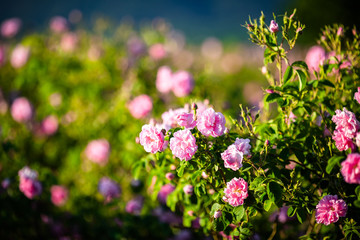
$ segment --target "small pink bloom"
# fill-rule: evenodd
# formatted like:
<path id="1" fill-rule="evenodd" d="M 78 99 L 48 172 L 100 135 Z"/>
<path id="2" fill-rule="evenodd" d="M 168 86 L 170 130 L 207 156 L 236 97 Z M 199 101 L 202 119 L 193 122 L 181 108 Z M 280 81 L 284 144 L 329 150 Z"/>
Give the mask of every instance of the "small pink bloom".
<path id="1" fill-rule="evenodd" d="M 202 174 L 201 174 L 204 179 L 206 179 L 210 176 L 205 172 L 203 170 Z"/>
<path id="2" fill-rule="evenodd" d="M 174 133 L 173 137 L 170 140 L 170 148 L 174 156 L 178 157 L 180 160 L 184 160 L 189 161 L 192 157 L 196 152 L 198 148 L 195 137 L 191 134 L 190 130 L 186 129 L 185 130 L 181 130 Z"/>
<path id="3" fill-rule="evenodd" d="M 341 27 L 339 27 L 337 31 L 337 36 L 342 36 L 344 31 L 345 30 Z"/>
<path id="4" fill-rule="evenodd" d="M 235 171 L 239 170 L 242 167 L 243 153 L 238 150 L 234 144 L 231 144 L 222 154 L 221 152 L 221 157 L 224 162 L 224 164 L 225 168 L 229 168 Z"/>
<path id="5" fill-rule="evenodd" d="M 74 33 L 66 33 L 62 36 L 61 40 L 60 45 L 63 51 L 66 52 L 73 52 L 76 48 L 76 46 L 78 42 L 78 38 L 76 34 Z"/>
<path id="6" fill-rule="evenodd" d="M 14 68 L 20 68 L 24 66 L 27 62 L 30 55 L 30 49 L 31 48 L 20 45 L 17 45 L 13 51 L 12 52 L 10 60 L 11 64 Z"/>
<path id="7" fill-rule="evenodd" d="M 223 200 L 228 203 L 234 207 L 241 205 L 244 203 L 244 198 L 245 200 L 248 196 L 248 185 L 246 181 L 244 179 L 240 178 L 233 178 L 230 182 L 226 182 L 227 186 L 224 190 L 225 196 L 223 196 Z"/>
<path id="8" fill-rule="evenodd" d="M 50 188 L 51 193 L 51 201 L 52 201 L 54 205 L 58 206 L 62 206 L 67 202 L 68 196 L 68 191 L 65 187 L 59 185 L 55 185 Z"/>
<path id="9" fill-rule="evenodd" d="M 272 19 L 269 27 L 269 28 L 272 33 L 275 33 L 279 31 L 279 27 L 277 23 L 273 20 Z"/>
<path id="10" fill-rule="evenodd" d="M 352 153 L 347 156 L 346 160 L 341 163 L 342 166 L 341 171 L 342 174 L 344 178 L 345 182 L 352 184 L 360 184 L 360 154 L 356 153 Z"/>
<path id="11" fill-rule="evenodd" d="M 130 102 L 128 105 L 128 108 L 130 112 L 133 117 L 139 119 L 147 117 L 152 110 L 153 107 L 152 100 L 148 95 L 143 94 L 143 95 L 138 96 L 131 101 Z"/>
<path id="12" fill-rule="evenodd" d="M 325 51 L 322 47 L 318 46 L 312 46 L 307 53 L 305 60 L 305 61 L 307 64 L 310 71 L 319 71 L 319 66 L 322 65 L 326 57 Z"/>
<path id="13" fill-rule="evenodd" d="M 183 188 L 183 192 L 184 190 L 185 194 L 190 195 L 194 194 L 193 193 L 194 188 L 193 187 L 192 185 L 188 184 L 189 185 L 185 185 Z"/>
<path id="14" fill-rule="evenodd" d="M 101 178 L 98 184 L 98 191 L 103 195 L 107 202 L 111 201 L 114 198 L 119 197 L 121 190 L 117 183 L 109 178 L 108 177 L 104 177 L 102 178 Z"/>
<path id="15" fill-rule="evenodd" d="M 336 124 L 336 130 L 343 132 L 346 137 L 349 138 L 354 138 L 356 133 L 360 128 L 360 124 L 358 120 L 356 118 L 355 114 L 349 111 L 348 111 L 344 106 L 343 111 L 339 110 L 334 111 L 337 114 L 332 117 L 332 121 Z"/>
<path id="16" fill-rule="evenodd" d="M 166 51 L 163 45 L 159 43 L 157 44 L 155 44 L 150 47 L 149 52 L 150 57 L 155 60 L 159 60 L 165 57 L 166 55 Z"/>
<path id="17" fill-rule="evenodd" d="M 85 154 L 87 158 L 95 163 L 102 165 L 105 165 L 108 161 L 108 160 L 110 153 L 110 146 L 109 142 L 105 139 L 99 139 L 89 142 L 85 150 Z"/>
<path id="18" fill-rule="evenodd" d="M 222 113 L 218 112 L 215 112 L 213 108 L 209 108 L 203 112 L 197 121 L 197 127 L 198 129 L 203 135 L 217 137 L 223 135 L 225 130 L 225 118 Z"/>
<path id="19" fill-rule="evenodd" d="M 14 120 L 21 123 L 29 121 L 32 118 L 33 114 L 32 106 L 31 105 L 27 98 L 23 97 L 19 97 L 21 98 L 16 98 L 11 107 L 11 114 Z"/>
<path id="20" fill-rule="evenodd" d="M 126 212 L 135 215 L 140 215 L 141 211 L 143 207 L 143 199 L 142 197 L 138 197 L 133 199 L 129 201 L 128 201 L 125 208 Z"/>
<path id="21" fill-rule="evenodd" d="M 20 178 L 20 182 L 19 187 L 20 191 L 24 193 L 24 195 L 30 199 L 32 199 L 36 196 L 40 195 L 42 191 L 42 187 L 40 182 L 37 180 L 38 176 L 37 171 L 33 170 L 26 166 L 19 171 L 18 174 Z"/>
<path id="22" fill-rule="evenodd" d="M 166 204 L 167 196 L 175 190 L 175 186 L 174 186 L 170 184 L 165 184 L 167 185 L 162 186 L 159 192 L 157 197 L 160 203 L 165 204 Z"/>
<path id="23" fill-rule="evenodd" d="M 250 139 L 242 139 L 236 138 L 235 142 L 234 144 L 239 151 L 243 153 L 244 156 L 250 155 L 250 151 L 251 147 L 250 143 Z"/>
<path id="24" fill-rule="evenodd" d="M 321 199 L 316 207 L 316 221 L 317 223 L 321 223 L 327 225 L 337 222 L 339 219 L 339 217 L 345 217 L 346 215 L 347 210 L 347 206 L 344 200 L 340 199 L 338 199 L 337 195 L 328 195 L 326 196 L 325 196 Z"/>
<path id="25" fill-rule="evenodd" d="M 21 20 L 18 18 L 12 18 L 4 21 L 1 25 L 1 32 L 2 36 L 6 37 L 7 38 L 11 38 L 15 36 L 18 32 L 21 26 Z"/>
<path id="26" fill-rule="evenodd" d="M 10 186 L 11 182 L 9 178 L 5 178 L 7 179 L 4 179 L 1 183 L 2 188 L 5 189 L 6 189 Z"/>
<path id="27" fill-rule="evenodd" d="M 172 79 L 173 83 L 172 88 L 173 93 L 178 97 L 184 97 L 190 94 L 194 87 L 194 80 L 191 74 L 185 71 L 178 71 L 173 74 Z"/>
<path id="28" fill-rule="evenodd" d="M 187 110 L 183 108 L 179 108 L 174 110 L 171 109 L 166 112 L 163 113 L 161 117 L 162 117 L 163 123 L 164 126 L 166 130 L 168 130 L 177 126 L 178 120 L 177 122 L 177 117 L 179 114 L 186 113 L 187 111 Z"/>
<path id="29" fill-rule="evenodd" d="M 275 93 L 275 91 L 271 89 L 266 89 L 265 91 L 270 94 Z"/>
<path id="30" fill-rule="evenodd" d="M 193 129 L 196 125 L 196 121 L 195 121 L 193 113 L 188 113 L 184 112 L 177 115 L 177 121 L 180 126 L 190 129 Z"/>
<path id="31" fill-rule="evenodd" d="M 159 92 L 163 93 L 167 93 L 171 91 L 173 84 L 172 76 L 172 72 L 170 68 L 167 66 L 163 66 L 158 69 L 156 81 L 156 87 Z"/>
<path id="32" fill-rule="evenodd" d="M 358 87 L 358 91 L 354 94 L 354 98 L 360 105 L 360 87 Z"/>
<path id="33" fill-rule="evenodd" d="M 175 175 L 174 174 L 169 172 L 170 173 L 166 173 L 165 177 L 169 180 L 173 180 L 175 177 Z"/>
<path id="34" fill-rule="evenodd" d="M 58 16 L 54 16 L 50 21 L 50 28 L 53 32 L 57 33 L 61 33 L 67 31 L 68 29 L 68 25 L 67 21 L 64 17 Z"/>
<path id="35" fill-rule="evenodd" d="M 49 136 L 52 135 L 57 132 L 58 126 L 58 122 L 57 118 L 53 115 L 51 115 L 47 117 L 42 121 L 41 126 L 42 131 L 44 134 Z"/>
<path id="36" fill-rule="evenodd" d="M 219 210 L 214 213 L 214 218 L 218 218 L 222 216 L 222 211 Z"/>
<path id="37" fill-rule="evenodd" d="M 154 153 L 162 151 L 163 146 L 164 142 L 164 135 L 160 130 L 155 127 L 151 125 L 147 124 L 148 125 L 143 125 L 142 130 L 139 137 L 140 137 L 140 143 L 144 148 L 146 152 L 149 152 Z"/>

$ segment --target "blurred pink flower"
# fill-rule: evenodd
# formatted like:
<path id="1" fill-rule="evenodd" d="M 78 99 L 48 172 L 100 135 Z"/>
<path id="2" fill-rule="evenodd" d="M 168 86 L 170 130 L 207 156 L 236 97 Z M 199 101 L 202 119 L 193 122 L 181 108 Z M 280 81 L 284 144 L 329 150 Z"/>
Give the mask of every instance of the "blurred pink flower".
<path id="1" fill-rule="evenodd" d="M 142 126 L 142 131 L 141 131 L 139 136 L 140 140 L 140 144 L 144 147 L 145 151 L 148 152 L 154 153 L 162 151 L 163 146 L 164 142 L 164 135 L 160 130 L 153 126 L 148 124 Z"/>
<path id="2" fill-rule="evenodd" d="M 74 33 L 69 32 L 64 34 L 61 39 L 60 45 L 63 51 L 68 52 L 73 52 L 76 48 L 76 46 L 78 42 L 78 38 L 76 34 Z"/>
<path id="3" fill-rule="evenodd" d="M 191 195 L 193 194 L 194 187 L 192 185 L 188 184 L 183 187 L 183 191 L 186 193 L 184 194 Z"/>
<path id="4" fill-rule="evenodd" d="M 50 28 L 53 32 L 57 33 L 61 33 L 67 31 L 68 29 L 68 24 L 67 20 L 63 17 L 59 16 L 54 16 L 50 21 Z"/>
<path id="5" fill-rule="evenodd" d="M 224 192 L 225 196 L 223 196 L 223 200 L 228 203 L 234 207 L 241 205 L 244 203 L 244 198 L 245 200 L 248 196 L 248 185 L 246 181 L 244 179 L 240 178 L 233 178 L 231 181 L 226 183 L 227 187 L 224 190 Z"/>
<path id="6" fill-rule="evenodd" d="M 120 196 L 121 190 L 117 183 L 109 178 L 108 177 L 104 177 L 100 179 L 98 185 L 98 190 L 104 197 L 106 201 L 106 202 L 110 202 L 112 199 Z"/>
<path id="7" fill-rule="evenodd" d="M 346 215 L 347 210 L 347 206 L 344 200 L 340 199 L 338 199 L 337 195 L 327 195 L 322 198 L 319 202 L 316 207 L 316 221 L 319 225 L 321 223 L 327 225 L 337 222 L 339 219 L 339 217 L 345 217 Z"/>
<path id="8" fill-rule="evenodd" d="M 174 186 L 171 184 L 167 184 L 163 186 L 162 186 L 159 192 L 157 197 L 159 202 L 163 204 L 166 204 L 167 196 L 175 190 L 175 186 Z"/>
<path id="9" fill-rule="evenodd" d="M 344 178 L 345 182 L 352 184 L 360 184 L 360 154 L 356 153 L 352 153 L 347 156 L 346 160 L 341 163 L 342 169 L 341 167 L 341 172 Z"/>
<path id="10" fill-rule="evenodd" d="M 359 131 L 356 135 L 356 144 L 359 148 L 360 146 L 360 135 Z"/>
<path id="11" fill-rule="evenodd" d="M 360 105 L 360 87 L 358 87 L 358 89 L 356 93 L 354 94 L 354 98 Z"/>
<path id="12" fill-rule="evenodd" d="M 150 47 L 149 51 L 148 51 L 151 58 L 155 60 L 159 60 L 165 57 L 166 55 L 166 51 L 163 45 L 164 44 L 157 43 L 159 44 L 155 44 Z"/>
<path id="13" fill-rule="evenodd" d="M 250 151 L 251 147 L 250 143 L 250 139 L 242 139 L 236 138 L 234 145 L 235 145 L 238 150 L 238 151 L 242 152 L 244 156 L 250 155 Z"/>
<path id="14" fill-rule="evenodd" d="M 141 211 L 143 207 L 143 198 L 141 197 L 137 197 L 133 199 L 129 201 L 128 201 L 125 208 L 126 212 L 135 215 L 140 215 Z"/>
<path id="15" fill-rule="evenodd" d="M 30 55 L 30 49 L 31 48 L 20 45 L 18 45 L 13 49 L 10 60 L 11 64 L 14 68 L 20 68 L 24 66 L 27 62 Z"/>
<path id="16" fill-rule="evenodd" d="M 194 87 L 194 80 L 191 74 L 185 71 L 178 71 L 173 74 L 172 79 L 173 83 L 172 88 L 173 93 L 178 97 L 184 97 L 190 94 Z"/>
<path id="17" fill-rule="evenodd" d="M 58 185 L 53 185 L 50 190 L 51 192 L 51 200 L 54 205 L 58 206 L 62 206 L 67 202 L 68 196 L 68 191 L 65 187 Z"/>
<path id="18" fill-rule="evenodd" d="M 173 137 L 170 140 L 170 148 L 174 156 L 178 157 L 180 160 L 184 160 L 189 161 L 192 157 L 196 152 L 198 148 L 195 137 L 191 134 L 190 130 L 186 129 L 185 130 L 181 130 L 174 133 Z"/>
<path id="19" fill-rule="evenodd" d="M 145 54 L 146 52 L 146 46 L 142 40 L 140 38 L 136 37 L 132 37 L 127 41 L 128 50 L 131 56 L 135 57 L 139 57 Z"/>
<path id="20" fill-rule="evenodd" d="M 20 178 L 20 182 L 19 187 L 20 191 L 24 193 L 24 195 L 30 199 L 32 199 L 36 196 L 40 195 L 42 191 L 42 187 L 40 182 L 37 180 L 38 176 L 37 171 L 33 170 L 26 166 L 19 171 L 18 174 Z"/>
<path id="21" fill-rule="evenodd" d="M 284 224 L 286 222 L 294 219 L 294 217 L 289 217 L 287 214 L 287 212 L 289 208 L 288 206 L 283 206 L 276 211 L 271 214 L 269 218 L 270 221 L 273 222 L 277 221 Z"/>
<path id="22" fill-rule="evenodd" d="M 269 30 L 273 33 L 275 33 L 279 31 L 279 27 L 277 23 L 273 20 L 272 19 L 269 27 Z"/>
<path id="23" fill-rule="evenodd" d="M 130 112 L 133 117 L 139 119 L 144 118 L 149 115 L 149 114 L 152 110 L 153 107 L 152 100 L 148 95 L 143 94 L 143 95 L 138 96 L 128 103 L 128 108 Z"/>
<path id="24" fill-rule="evenodd" d="M 319 66 L 323 64 L 326 57 L 326 55 L 325 51 L 322 47 L 318 46 L 312 46 L 308 51 L 306 56 L 305 61 L 307 64 L 310 71 L 319 71 Z"/>
<path id="25" fill-rule="evenodd" d="M 222 113 L 218 112 L 215 112 L 213 108 L 207 108 L 201 115 L 198 119 L 197 122 L 197 127 L 198 129 L 203 135 L 217 137 L 223 135 L 225 130 L 225 118 Z"/>
<path id="26" fill-rule="evenodd" d="M 221 157 L 224 162 L 224 164 L 225 168 L 229 168 L 235 171 L 239 170 L 242 167 L 243 153 L 238 150 L 234 144 L 231 144 L 222 154 L 221 152 Z"/>
<path id="27" fill-rule="evenodd" d="M 166 112 L 163 113 L 161 117 L 162 117 L 163 123 L 165 129 L 168 130 L 177 126 L 177 116 L 182 113 L 186 113 L 187 111 L 187 110 L 183 108 L 179 108 L 174 110 L 170 109 Z"/>
<path id="28" fill-rule="evenodd" d="M 89 142 L 85 150 L 85 154 L 88 159 L 96 163 L 101 165 L 105 165 L 108 161 L 108 160 L 110 153 L 110 146 L 109 142 L 105 139 L 99 139 Z"/>
<path id="29" fill-rule="evenodd" d="M 173 84 L 172 76 L 172 72 L 170 68 L 167 66 L 163 66 L 158 69 L 156 80 L 156 87 L 159 92 L 163 93 L 167 93 L 171 91 Z"/>
<path id="30" fill-rule="evenodd" d="M 189 113 L 183 112 L 177 115 L 177 121 L 180 126 L 190 129 L 193 129 L 196 125 L 196 119 L 195 121 L 193 113 Z"/>
<path id="31" fill-rule="evenodd" d="M 165 177 L 169 180 L 173 180 L 175 178 L 175 174 L 170 172 L 166 173 Z"/>
<path id="32" fill-rule="evenodd" d="M 6 59 L 5 57 L 6 57 L 5 49 L 6 48 L 0 45 L 0 67 L 4 64 Z"/>
<path id="33" fill-rule="evenodd" d="M 23 97 L 22 97 L 15 99 L 15 100 L 11 106 L 11 114 L 14 120 L 21 123 L 29 121 L 32 118 L 33 114 L 32 106 L 31 105 L 27 98 Z"/>
<path id="34" fill-rule="evenodd" d="M 2 188 L 5 189 L 6 189 L 10 186 L 11 182 L 9 178 L 5 178 L 7 179 L 4 179 L 1 183 Z"/>
<path id="35" fill-rule="evenodd" d="M 20 28 L 22 23 L 20 19 L 18 18 L 12 18 L 5 20 L 1 25 L 1 34 L 3 37 L 10 38 L 14 37 L 18 32 Z"/>
<path id="36" fill-rule="evenodd" d="M 219 210 L 215 212 L 213 217 L 216 218 L 218 218 L 222 216 L 222 211 Z"/>
<path id="37" fill-rule="evenodd" d="M 43 133 L 48 136 L 52 135 L 57 132 L 58 126 L 58 120 L 55 115 L 51 115 L 47 117 L 42 121 L 41 126 L 42 133 Z"/>

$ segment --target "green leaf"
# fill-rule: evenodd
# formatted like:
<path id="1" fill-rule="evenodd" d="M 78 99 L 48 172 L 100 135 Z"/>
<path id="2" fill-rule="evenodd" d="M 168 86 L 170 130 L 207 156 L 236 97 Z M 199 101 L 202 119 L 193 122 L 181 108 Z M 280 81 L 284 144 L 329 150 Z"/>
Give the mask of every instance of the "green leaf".
<path id="1" fill-rule="evenodd" d="M 265 200 L 264 205 L 264 209 L 265 211 L 269 211 L 273 202 L 270 200 Z"/>
<path id="2" fill-rule="evenodd" d="M 307 74 L 303 73 L 305 72 L 299 69 L 296 69 L 296 72 L 298 76 L 299 80 L 299 91 L 301 91 L 305 88 L 307 80 L 306 75 Z"/>
<path id="3" fill-rule="evenodd" d="M 267 193 L 270 200 L 275 203 L 281 200 L 282 196 L 282 192 L 283 192 L 282 188 L 278 183 L 271 181 L 273 182 L 269 182 L 267 186 Z"/>
<path id="4" fill-rule="evenodd" d="M 301 223 L 302 223 L 306 220 L 307 214 L 306 215 L 306 210 L 302 209 L 299 209 L 296 213 L 298 221 Z"/>
<path id="5" fill-rule="evenodd" d="M 335 85 L 330 81 L 326 79 L 321 79 L 323 80 L 319 80 L 319 84 L 325 85 L 330 87 L 335 88 Z"/>
<path id="6" fill-rule="evenodd" d="M 357 186 L 355 189 L 355 194 L 356 194 L 358 199 L 360 199 L 360 186 Z"/>
<path id="7" fill-rule="evenodd" d="M 360 208 L 360 200 L 355 200 L 354 203 L 354 205 L 358 208 Z"/>
<path id="8" fill-rule="evenodd" d="M 216 219 L 215 219 L 213 223 L 213 227 L 215 231 L 220 232 L 218 231 L 222 231 L 226 228 L 225 227 L 223 220 L 220 218 Z"/>
<path id="9" fill-rule="evenodd" d="M 217 210 L 218 211 L 221 207 L 222 206 L 218 203 L 214 203 L 212 206 L 210 213 L 211 216 L 213 216 Z"/>
<path id="10" fill-rule="evenodd" d="M 290 206 L 287 211 L 287 215 L 290 217 L 293 217 L 295 215 L 297 208 L 292 206 Z"/>
<path id="11" fill-rule="evenodd" d="M 276 99 L 281 97 L 282 96 L 276 93 L 271 93 L 273 94 L 270 94 L 267 96 L 265 101 L 268 102 L 274 102 Z"/>
<path id="12" fill-rule="evenodd" d="M 330 174 L 333 168 L 337 165 L 341 166 L 340 165 L 339 162 L 345 157 L 341 156 L 334 156 L 332 157 L 328 160 L 328 161 L 326 169 L 326 173 Z"/>
<path id="13" fill-rule="evenodd" d="M 258 186 L 262 184 L 265 179 L 263 176 L 258 176 L 260 177 L 257 177 L 250 183 L 249 190 L 253 190 L 257 188 Z"/>
<path id="14" fill-rule="evenodd" d="M 306 63 L 303 61 L 295 61 L 295 62 L 291 64 L 291 66 L 296 67 L 298 67 L 304 69 L 306 71 L 308 71 L 308 67 Z"/>
<path id="15" fill-rule="evenodd" d="M 188 161 L 181 161 L 180 164 L 180 166 L 177 170 L 178 176 L 181 177 L 183 176 L 184 170 L 187 165 Z"/>
<path id="16" fill-rule="evenodd" d="M 294 74 L 293 68 L 290 66 L 288 66 L 284 74 L 283 80 L 284 82 L 284 84 L 288 82 L 290 80 L 291 80 Z"/>
<path id="17" fill-rule="evenodd" d="M 233 209 L 233 212 L 237 221 L 239 221 L 243 218 L 245 211 L 245 209 L 243 205 L 239 206 Z"/>

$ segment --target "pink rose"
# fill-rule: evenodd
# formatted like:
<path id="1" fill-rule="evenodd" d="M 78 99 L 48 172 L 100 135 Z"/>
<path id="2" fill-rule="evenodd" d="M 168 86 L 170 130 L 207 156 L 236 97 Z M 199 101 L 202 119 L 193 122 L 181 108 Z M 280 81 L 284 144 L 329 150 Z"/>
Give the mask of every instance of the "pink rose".
<path id="1" fill-rule="evenodd" d="M 183 191 L 186 193 L 184 194 L 191 195 L 193 194 L 194 187 L 192 185 L 188 184 L 183 187 Z"/>
<path id="2" fill-rule="evenodd" d="M 163 186 L 162 186 L 159 192 L 157 197 L 160 203 L 165 204 L 166 204 L 167 196 L 175 190 L 175 186 L 174 186 L 171 184 L 167 184 Z"/>
<path id="3" fill-rule="evenodd" d="M 98 190 L 104 197 L 106 202 L 110 202 L 113 198 L 119 197 L 121 190 L 117 183 L 109 178 L 108 177 L 104 177 L 102 178 L 101 178 L 98 184 Z"/>
<path id="4" fill-rule="evenodd" d="M 50 21 L 50 28 L 53 32 L 57 33 L 61 33 L 67 31 L 68 29 L 68 24 L 67 20 L 63 17 L 59 16 L 54 16 Z"/>
<path id="5" fill-rule="evenodd" d="M 250 148 L 251 150 L 250 140 L 248 139 L 242 139 L 236 138 L 235 142 L 234 144 L 239 151 L 243 153 L 243 155 L 250 155 Z"/>
<path id="6" fill-rule="evenodd" d="M 234 207 L 241 205 L 244 203 L 244 198 L 245 200 L 248 196 L 248 185 L 246 181 L 244 179 L 240 178 L 233 178 L 231 181 L 226 183 L 227 187 L 224 190 L 224 192 L 225 196 L 223 196 L 223 200 L 228 203 Z"/>
<path id="7" fill-rule="evenodd" d="M 150 57 L 155 60 L 159 60 L 165 57 L 166 55 L 166 51 L 163 45 L 159 43 L 157 44 L 155 44 L 150 47 L 149 52 Z"/>
<path id="8" fill-rule="evenodd" d="M 356 144 L 359 148 L 360 146 L 360 135 L 359 131 L 356 135 Z"/>
<path id="9" fill-rule="evenodd" d="M 19 171 L 18 174 L 20 178 L 20 182 L 19 187 L 20 191 L 24 193 L 24 195 L 30 199 L 32 199 L 36 196 L 40 195 L 42 191 L 42 187 L 40 182 L 37 180 L 38 176 L 37 171 L 33 170 L 26 166 Z"/>
<path id="10" fill-rule="evenodd" d="M 191 74 L 185 71 L 179 71 L 175 73 L 174 73 L 172 77 L 173 84 L 172 86 L 172 90 L 176 97 L 184 97 L 190 94 L 194 87 L 194 80 Z"/>
<path id="11" fill-rule="evenodd" d="M 345 182 L 352 184 L 360 184 L 360 154 L 356 153 L 352 153 L 347 156 L 346 160 L 341 163 L 342 169 L 341 167 L 341 172 L 344 178 Z"/>
<path id="12" fill-rule="evenodd" d="M 198 129 L 203 135 L 217 137 L 223 135 L 225 130 L 225 118 L 222 113 L 218 112 L 215 112 L 213 108 L 209 108 L 203 112 L 197 121 L 197 127 Z"/>
<path id="13" fill-rule="evenodd" d="M 319 66 L 323 64 L 326 57 L 326 55 L 325 51 L 322 47 L 318 46 L 312 46 L 307 53 L 305 60 L 306 64 L 307 64 L 310 71 L 319 71 Z"/>
<path id="14" fill-rule="evenodd" d="M 67 202 L 68 196 L 68 191 L 65 187 L 59 185 L 55 185 L 50 188 L 51 193 L 51 201 L 52 201 L 54 205 L 58 206 L 62 206 Z"/>
<path id="15" fill-rule="evenodd" d="M 279 27 L 277 23 L 273 20 L 272 19 L 269 27 L 269 30 L 273 33 L 275 33 L 279 31 Z"/>
<path id="16" fill-rule="evenodd" d="M 234 144 L 233 144 L 229 146 L 225 152 L 221 153 L 221 157 L 224 162 L 224 164 L 225 168 L 229 168 L 233 170 L 234 171 L 236 171 L 242 167 L 243 153 L 238 150 Z"/>
<path id="17" fill-rule="evenodd" d="M 12 52 L 10 60 L 11 64 L 14 68 L 20 68 L 24 66 L 27 62 L 30 55 L 30 49 L 31 48 L 20 45 L 17 45 L 13 51 Z"/>
<path id="18" fill-rule="evenodd" d="M 11 114 L 14 120 L 21 123 L 29 121 L 32 118 L 33 114 L 32 106 L 31 105 L 27 98 L 23 97 L 19 97 L 21 98 L 16 98 L 11 107 Z"/>
<path id="19" fill-rule="evenodd" d="M 74 33 L 66 33 L 62 36 L 60 44 L 61 48 L 64 52 L 73 52 L 76 48 L 76 46 L 78 42 L 78 38 L 76 34 Z"/>
<path id="20" fill-rule="evenodd" d="M 196 125 L 196 119 L 195 121 L 193 113 L 188 113 L 184 112 L 177 115 L 177 119 L 178 125 L 189 129 L 193 129 Z"/>
<path id="21" fill-rule="evenodd" d="M 354 98 L 360 105 L 360 87 L 358 87 L 358 91 L 354 94 Z"/>
<path id="22" fill-rule="evenodd" d="M 178 157 L 181 160 L 185 160 L 187 161 L 191 159 L 196 152 L 198 148 L 195 137 L 191 134 L 190 130 L 186 129 L 175 132 L 173 136 L 170 140 L 170 148 L 174 156 Z"/>
<path id="23" fill-rule="evenodd" d="M 147 124 L 142 126 L 142 130 L 140 133 L 139 137 L 140 139 L 140 143 L 144 148 L 146 152 L 156 153 L 157 152 L 161 152 L 163 148 L 164 142 L 164 135 L 161 130 L 151 125 Z"/>
<path id="24" fill-rule="evenodd" d="M 168 130 L 177 126 L 178 120 L 177 122 L 177 117 L 178 115 L 183 113 L 187 113 L 187 110 L 183 108 L 179 108 L 174 110 L 170 109 L 166 112 L 163 113 L 161 117 L 162 117 L 163 123 L 165 129 Z"/>
<path id="25" fill-rule="evenodd" d="M 88 159 L 96 163 L 101 165 L 105 165 L 108 161 L 108 160 L 110 153 L 110 146 L 109 142 L 105 139 L 99 139 L 89 142 L 85 150 L 85 154 Z"/>
<path id="26" fill-rule="evenodd" d="M 335 130 L 332 138 L 335 142 L 336 146 L 339 151 L 345 151 L 350 148 L 353 149 L 355 145 L 354 144 L 352 139 L 346 137 L 344 132 L 343 131 L 339 131 Z"/>
<path id="27" fill-rule="evenodd" d="M 344 106 L 343 111 L 339 110 L 334 111 L 337 114 L 332 117 L 332 121 L 336 124 L 336 130 L 343 132 L 346 137 L 349 138 L 354 138 L 356 133 L 360 128 L 360 124 L 358 120 L 356 118 L 355 114 L 349 111 L 348 111 Z"/>
<path id="28" fill-rule="evenodd" d="M 157 90 L 161 93 L 167 93 L 171 91 L 173 85 L 172 74 L 172 73 L 171 69 L 167 66 L 163 66 L 158 69 L 156 80 L 156 86 Z"/>
<path id="29" fill-rule="evenodd" d="M 138 96 L 131 101 L 130 102 L 128 105 L 128 108 L 130 112 L 133 117 L 139 119 L 144 118 L 149 115 L 149 114 L 152 110 L 153 107 L 152 100 L 148 95 L 143 94 L 143 95 Z"/>
<path id="30" fill-rule="evenodd" d="M 345 217 L 346 215 L 347 210 L 347 206 L 344 200 L 340 199 L 338 199 L 337 195 L 327 195 L 322 198 L 319 202 L 316 207 L 316 215 L 315 215 L 317 223 L 321 223 L 327 225 L 337 222 L 339 219 L 339 217 Z"/>
<path id="31" fill-rule="evenodd" d="M 18 18 L 12 18 L 4 21 L 1 25 L 1 34 L 6 38 L 11 38 L 15 36 L 18 32 L 20 28 L 22 23 L 20 19 Z"/>
<path id="32" fill-rule="evenodd" d="M 43 120 L 41 124 L 41 129 L 44 134 L 49 136 L 55 134 L 58 128 L 58 121 L 57 119 L 54 115 L 50 115 Z"/>

